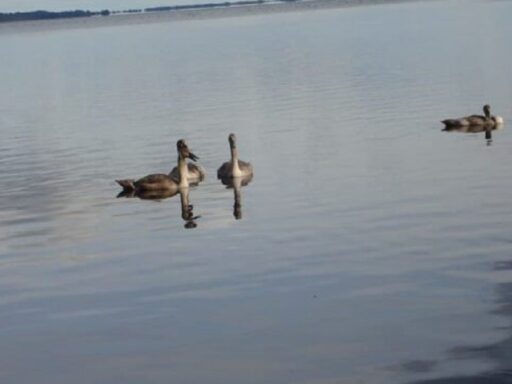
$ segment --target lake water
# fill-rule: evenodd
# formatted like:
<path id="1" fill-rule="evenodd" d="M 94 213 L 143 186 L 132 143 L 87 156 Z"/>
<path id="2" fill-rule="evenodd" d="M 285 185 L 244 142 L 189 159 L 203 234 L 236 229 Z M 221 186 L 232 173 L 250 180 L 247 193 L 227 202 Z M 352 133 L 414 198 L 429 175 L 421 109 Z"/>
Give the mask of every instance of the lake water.
<path id="1" fill-rule="evenodd" d="M 511 190 L 512 132 L 506 125 L 487 140 L 483 133 L 441 132 L 440 119 L 479 112 L 486 102 L 509 123 L 512 118 L 512 2 L 467 0 L 383 5 L 182 21 L 103 26 L 100 18 L 95 28 L 76 28 L 76 19 L 54 28 L 21 24 L 1 26 L 0 161 L 0 377 L 1 383 L 277 383 L 509 383 L 512 367 L 512 219 Z M 176 163 L 175 142 L 184 137 L 208 173 L 205 182 L 188 190 L 197 226 L 193 229 L 182 219 L 179 195 L 159 201 L 116 198 L 120 188 L 113 180 L 169 171 Z M 228 133 L 236 132 L 241 158 L 252 163 L 256 172 L 250 184 L 241 188 L 241 220 L 233 216 L 233 192 L 216 180 L 216 169 L 229 158 Z"/>

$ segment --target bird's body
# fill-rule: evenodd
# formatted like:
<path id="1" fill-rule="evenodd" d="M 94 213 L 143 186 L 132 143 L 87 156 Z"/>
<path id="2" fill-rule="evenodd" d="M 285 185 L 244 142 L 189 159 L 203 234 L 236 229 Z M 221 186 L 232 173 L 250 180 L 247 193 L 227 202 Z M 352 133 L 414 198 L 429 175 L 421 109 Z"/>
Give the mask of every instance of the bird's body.
<path id="1" fill-rule="evenodd" d="M 175 179 L 168 175 L 164 174 L 151 174 L 137 180 L 129 179 L 116 180 L 117 183 L 123 187 L 123 192 L 131 192 L 138 193 L 164 191 L 169 192 L 178 191 L 179 188 L 184 188 L 189 186 L 188 178 L 186 177 L 187 171 L 186 157 L 195 161 L 199 158 L 189 151 L 188 147 L 182 139 L 177 142 L 178 158 L 178 178 Z"/>
<path id="2" fill-rule="evenodd" d="M 205 176 L 204 169 L 200 166 L 189 162 L 187 164 L 185 177 L 187 178 L 188 182 L 196 184 L 204 180 Z M 179 181 L 180 177 L 178 167 L 174 167 L 169 175 L 173 180 Z"/>
<path id="3" fill-rule="evenodd" d="M 447 129 L 453 128 L 468 127 L 495 127 L 499 125 L 503 124 L 503 118 L 499 116 L 495 116 L 490 114 L 490 106 L 485 104 L 483 108 L 484 112 L 484 115 L 473 115 L 457 118 L 446 119 L 442 121 L 446 128 Z"/>
<path id="4" fill-rule="evenodd" d="M 239 160 L 238 155 L 238 151 L 236 145 L 236 138 L 234 134 L 230 134 L 228 139 L 230 144 L 231 154 L 231 159 L 220 166 L 217 172 L 217 177 L 221 179 L 237 177 L 243 177 L 248 176 L 253 174 L 253 169 L 251 164 L 245 161 Z"/>
<path id="5" fill-rule="evenodd" d="M 226 178 L 241 177 L 252 174 L 252 166 L 250 163 L 239 160 L 224 162 L 218 170 L 218 179 Z"/>
<path id="6" fill-rule="evenodd" d="M 126 190 L 131 190 L 143 192 L 149 192 L 154 191 L 178 189 L 179 183 L 172 178 L 168 175 L 164 174 L 151 174 L 137 180 L 131 179 L 115 180 Z"/>

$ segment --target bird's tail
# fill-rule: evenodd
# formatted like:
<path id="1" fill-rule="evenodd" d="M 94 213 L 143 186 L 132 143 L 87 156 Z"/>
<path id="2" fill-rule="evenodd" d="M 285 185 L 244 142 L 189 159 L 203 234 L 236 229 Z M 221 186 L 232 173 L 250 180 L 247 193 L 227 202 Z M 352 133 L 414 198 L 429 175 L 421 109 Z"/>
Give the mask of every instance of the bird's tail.
<path id="1" fill-rule="evenodd" d="M 128 192 L 136 190 L 135 189 L 134 180 L 132 179 L 125 179 L 121 180 L 116 180 L 117 183 L 122 187 L 124 192 Z"/>
<path id="2" fill-rule="evenodd" d="M 446 127 L 458 127 L 462 126 L 461 122 L 457 119 L 446 119 L 441 121 Z"/>

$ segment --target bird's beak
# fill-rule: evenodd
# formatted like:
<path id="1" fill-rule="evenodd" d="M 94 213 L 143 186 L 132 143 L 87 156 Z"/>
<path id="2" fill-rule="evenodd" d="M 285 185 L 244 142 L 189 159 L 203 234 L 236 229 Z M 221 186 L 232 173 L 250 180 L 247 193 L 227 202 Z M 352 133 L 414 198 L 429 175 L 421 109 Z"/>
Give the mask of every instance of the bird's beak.
<path id="1" fill-rule="evenodd" d="M 189 158 L 194 161 L 196 161 L 200 158 L 196 156 L 196 155 L 189 151 L 188 154 L 188 158 Z"/>

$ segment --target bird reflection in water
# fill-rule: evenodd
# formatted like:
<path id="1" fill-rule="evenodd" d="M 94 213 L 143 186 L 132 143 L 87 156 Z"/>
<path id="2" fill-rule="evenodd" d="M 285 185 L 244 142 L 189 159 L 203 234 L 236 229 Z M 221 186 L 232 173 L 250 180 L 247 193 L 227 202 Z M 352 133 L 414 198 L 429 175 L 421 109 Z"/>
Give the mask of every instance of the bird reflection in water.
<path id="1" fill-rule="evenodd" d="M 149 200 L 160 201 L 174 196 L 178 194 L 180 195 L 181 209 L 181 217 L 185 222 L 184 227 L 188 229 L 196 228 L 197 224 L 196 220 L 202 216 L 194 216 L 193 209 L 193 205 L 190 204 L 189 197 L 189 188 L 180 188 L 177 190 L 166 190 L 144 191 L 140 191 L 136 192 L 135 190 L 127 191 L 121 191 L 117 196 L 117 198 L 125 197 L 126 198 L 138 198 L 142 200 Z"/>
<path id="2" fill-rule="evenodd" d="M 184 190 L 180 190 L 181 212 L 182 218 L 185 222 L 184 228 L 188 229 L 192 229 L 197 227 L 196 220 L 202 216 L 194 216 L 193 209 L 193 205 L 189 201 L 189 189 L 187 188 Z"/>
<path id="3" fill-rule="evenodd" d="M 441 131 L 447 132 L 451 132 L 470 133 L 474 134 L 479 133 L 483 133 L 486 141 L 486 145 L 488 146 L 492 145 L 493 139 L 492 132 L 503 129 L 503 125 L 496 125 L 494 126 L 472 126 L 450 127 L 446 127 Z"/>
<path id="4" fill-rule="evenodd" d="M 252 173 L 248 175 L 241 177 L 230 177 L 220 178 L 221 182 L 229 189 L 233 188 L 234 194 L 234 199 L 233 214 L 236 220 L 242 219 L 242 203 L 241 188 L 247 186 L 251 181 L 253 177 Z"/>

